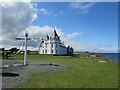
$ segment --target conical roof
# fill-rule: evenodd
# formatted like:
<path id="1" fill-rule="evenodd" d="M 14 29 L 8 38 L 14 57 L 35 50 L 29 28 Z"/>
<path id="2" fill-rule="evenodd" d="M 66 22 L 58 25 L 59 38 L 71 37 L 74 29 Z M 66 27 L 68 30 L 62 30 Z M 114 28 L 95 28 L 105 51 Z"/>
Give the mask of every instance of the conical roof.
<path id="1" fill-rule="evenodd" d="M 59 37 L 54 27 L 53 38 L 57 37 L 59 40 Z"/>
<path id="2" fill-rule="evenodd" d="M 49 40 L 49 36 L 47 34 L 47 40 Z"/>

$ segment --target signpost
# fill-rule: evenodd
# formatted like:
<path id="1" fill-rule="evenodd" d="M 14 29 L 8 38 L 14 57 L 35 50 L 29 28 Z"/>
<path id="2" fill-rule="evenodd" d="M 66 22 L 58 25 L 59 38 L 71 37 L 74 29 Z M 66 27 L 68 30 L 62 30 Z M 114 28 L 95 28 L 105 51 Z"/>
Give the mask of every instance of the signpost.
<path id="1" fill-rule="evenodd" d="M 16 38 L 16 40 L 25 40 L 25 42 L 24 47 L 25 45 L 24 54 L 24 65 L 28 64 L 27 63 L 27 41 L 30 40 L 39 39 L 41 38 L 31 38 L 33 39 L 28 38 L 28 33 L 25 33 L 25 37 L 23 38 Z"/>
<path id="2" fill-rule="evenodd" d="M 25 40 L 25 44 L 23 45 L 25 45 L 24 56 L 24 65 L 26 65 L 27 55 L 27 40 L 30 40 L 30 38 L 28 38 L 28 34 L 26 32 L 25 34 L 25 38 L 16 38 L 16 40 Z"/>

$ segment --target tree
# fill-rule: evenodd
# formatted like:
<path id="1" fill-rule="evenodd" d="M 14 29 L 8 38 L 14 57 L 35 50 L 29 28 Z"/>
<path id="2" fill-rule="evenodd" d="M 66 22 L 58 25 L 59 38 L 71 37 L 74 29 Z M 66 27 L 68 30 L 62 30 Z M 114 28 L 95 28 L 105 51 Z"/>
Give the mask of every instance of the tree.
<path id="1" fill-rule="evenodd" d="M 20 50 L 16 48 L 12 48 L 8 50 L 10 54 L 14 54 L 18 51 Z"/>

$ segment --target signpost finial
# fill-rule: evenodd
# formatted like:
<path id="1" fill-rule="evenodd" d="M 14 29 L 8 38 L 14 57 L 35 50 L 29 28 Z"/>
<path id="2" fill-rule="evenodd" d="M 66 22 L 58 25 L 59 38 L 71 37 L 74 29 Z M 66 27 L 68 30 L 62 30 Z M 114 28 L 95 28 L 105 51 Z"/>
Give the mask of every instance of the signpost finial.
<path id="1" fill-rule="evenodd" d="M 25 37 L 28 37 L 28 33 L 25 33 Z"/>

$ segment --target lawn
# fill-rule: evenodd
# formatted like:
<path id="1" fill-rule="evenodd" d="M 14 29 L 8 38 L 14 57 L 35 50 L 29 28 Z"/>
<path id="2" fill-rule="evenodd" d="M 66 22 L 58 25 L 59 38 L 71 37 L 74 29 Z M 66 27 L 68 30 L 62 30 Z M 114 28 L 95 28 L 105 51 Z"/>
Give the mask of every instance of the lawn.
<path id="1" fill-rule="evenodd" d="M 116 62 L 108 61 L 105 63 L 100 63 L 96 61 L 101 60 L 103 59 L 99 58 L 86 58 L 86 55 L 84 54 L 78 54 L 80 55 L 70 56 L 53 56 L 35 55 L 28 55 L 28 60 L 32 60 L 38 62 L 52 62 L 59 63 L 65 65 L 65 69 L 60 71 L 52 71 L 40 73 L 35 73 L 30 76 L 27 81 L 24 82 L 17 86 L 15 87 L 20 88 L 117 88 L 118 86 L 118 63 Z M 23 55 L 18 55 L 11 58 L 12 59 L 17 60 L 23 59 Z"/>

